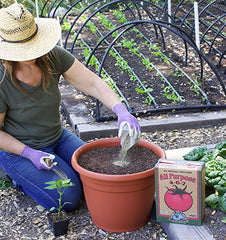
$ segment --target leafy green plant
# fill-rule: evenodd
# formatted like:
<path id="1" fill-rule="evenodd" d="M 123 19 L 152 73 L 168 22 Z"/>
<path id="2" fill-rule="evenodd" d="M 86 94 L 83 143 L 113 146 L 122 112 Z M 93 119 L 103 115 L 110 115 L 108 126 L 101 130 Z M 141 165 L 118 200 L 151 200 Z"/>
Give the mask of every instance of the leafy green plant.
<path id="1" fill-rule="evenodd" d="M 164 95 L 166 98 L 172 100 L 175 104 L 175 102 L 179 102 L 180 100 L 176 95 L 171 86 L 166 86 L 168 87 L 165 87 L 163 91 L 164 93 Z"/>
<path id="2" fill-rule="evenodd" d="M 0 190 L 3 190 L 9 187 L 13 186 L 12 182 L 8 182 L 3 179 L 0 179 Z"/>
<path id="3" fill-rule="evenodd" d="M 120 57 L 117 53 L 112 50 L 110 50 L 109 53 L 116 59 L 116 63 L 115 65 L 121 68 L 121 73 L 127 72 L 128 73 L 130 72 L 130 68 L 127 61 Z"/>
<path id="4" fill-rule="evenodd" d="M 97 13 L 97 15 L 99 18 L 101 22 L 104 26 L 106 29 L 110 30 L 114 30 L 115 28 L 115 27 L 110 20 L 107 19 L 105 15 L 101 13 Z"/>
<path id="5" fill-rule="evenodd" d="M 134 89 L 137 90 L 135 91 L 143 95 L 144 94 L 145 94 L 149 93 L 153 91 L 153 88 L 149 87 L 144 89 L 142 88 L 138 88 Z M 147 96 L 145 102 L 146 103 L 149 105 L 151 105 L 152 101 L 151 97 Z"/>
<path id="6" fill-rule="evenodd" d="M 175 67 L 174 72 L 173 71 L 169 72 L 174 75 L 172 76 L 179 78 L 184 76 L 184 73 L 179 70 L 179 69 Z"/>
<path id="7" fill-rule="evenodd" d="M 97 33 L 97 28 L 95 24 L 90 20 L 85 24 L 89 27 L 89 29 L 92 33 L 96 35 Z M 87 17 L 83 16 L 81 18 L 82 22 L 85 22 L 87 19 Z"/>
<path id="8" fill-rule="evenodd" d="M 167 65 L 171 65 L 170 64 L 168 57 L 164 55 L 162 51 L 161 52 L 161 47 L 160 47 L 155 44 L 148 44 L 149 50 L 149 52 L 153 55 L 157 57 L 160 57 L 160 60 L 165 62 Z"/>
<path id="9" fill-rule="evenodd" d="M 129 21 L 126 19 L 125 13 L 124 15 L 121 11 L 117 10 L 113 10 L 113 15 L 117 17 L 118 18 L 118 22 L 121 23 L 125 23 Z"/>
<path id="10" fill-rule="evenodd" d="M 105 15 L 101 13 L 97 13 L 97 17 L 98 16 L 100 21 L 103 25 L 104 27 L 110 31 L 114 30 L 116 26 L 113 25 L 111 21 L 107 19 Z M 118 36 L 119 32 L 120 31 L 115 31 L 112 33 L 112 37 L 114 37 L 114 38 Z"/>
<path id="11" fill-rule="evenodd" d="M 134 54 L 138 56 L 139 56 L 141 55 L 137 52 L 139 52 L 139 48 L 136 47 L 136 42 L 135 44 L 134 39 L 130 40 L 126 39 L 123 39 L 121 42 L 123 46 L 127 48 Z"/>
<path id="12" fill-rule="evenodd" d="M 142 58 L 142 62 L 146 67 L 148 69 L 151 71 L 155 70 L 154 69 L 154 66 L 153 65 L 150 61 L 149 58 Z"/>
<path id="13" fill-rule="evenodd" d="M 70 179 L 64 179 L 62 178 L 56 181 L 51 181 L 44 183 L 50 186 L 45 187 L 45 189 L 47 189 L 52 190 L 57 189 L 58 195 L 59 193 L 59 200 L 58 198 L 59 205 L 58 203 L 58 208 L 54 207 L 53 207 L 49 210 L 52 211 L 57 210 L 58 214 L 58 217 L 60 217 L 60 212 L 61 214 L 62 209 L 66 204 L 70 204 L 70 202 L 66 202 L 62 204 L 62 197 L 66 189 L 67 188 L 76 184 L 72 183 Z"/>
<path id="14" fill-rule="evenodd" d="M 192 82 L 188 82 L 188 85 L 190 85 L 190 91 L 191 89 L 194 93 L 195 91 L 195 93 L 198 97 L 200 93 L 199 92 L 198 87 L 200 86 L 200 82 L 199 84 L 198 80 L 195 79 L 194 82 L 196 83 L 192 85 Z"/>
<path id="15" fill-rule="evenodd" d="M 185 160 L 194 161 L 201 161 L 205 162 L 205 181 L 206 185 L 214 189 L 215 193 L 211 194 L 205 199 L 205 203 L 209 206 L 213 208 L 217 206 L 224 212 L 226 212 L 226 141 L 222 141 L 221 143 L 216 144 L 214 149 L 208 150 L 206 146 L 196 148 L 191 151 L 187 154 L 183 156 Z"/>

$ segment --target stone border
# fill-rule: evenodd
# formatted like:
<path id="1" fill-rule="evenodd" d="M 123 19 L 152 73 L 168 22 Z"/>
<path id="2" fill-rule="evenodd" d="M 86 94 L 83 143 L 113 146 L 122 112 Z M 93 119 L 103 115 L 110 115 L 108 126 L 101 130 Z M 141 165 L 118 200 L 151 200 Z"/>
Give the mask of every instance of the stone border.
<path id="1" fill-rule="evenodd" d="M 117 136 L 118 130 L 117 121 L 101 122 L 97 123 L 93 117 L 89 115 L 89 111 L 85 105 L 80 100 L 76 100 L 71 96 L 67 94 L 68 92 L 63 91 L 61 104 L 64 112 L 68 119 L 72 128 L 77 134 L 81 138 L 85 141 L 94 138 L 94 137 L 99 138 Z M 219 111 L 217 112 L 208 112 L 184 114 L 169 115 L 168 117 L 156 117 L 152 119 L 141 119 L 139 122 L 141 126 L 143 132 L 152 132 L 158 130 L 187 129 L 191 128 L 206 127 L 213 125 L 226 124 L 226 111 Z"/>

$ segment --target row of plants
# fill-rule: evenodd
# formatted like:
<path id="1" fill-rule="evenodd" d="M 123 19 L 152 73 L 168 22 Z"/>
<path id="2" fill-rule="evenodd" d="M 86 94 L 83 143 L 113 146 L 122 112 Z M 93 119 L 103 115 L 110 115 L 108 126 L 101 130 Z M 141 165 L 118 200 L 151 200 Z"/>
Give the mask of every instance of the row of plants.
<path id="1" fill-rule="evenodd" d="M 154 64 L 139 51 L 139 47 L 141 44 L 148 49 L 150 53 L 156 57 L 158 57 L 158 61 L 163 62 L 170 65 L 168 57 L 164 55 L 160 48 L 155 44 L 150 44 L 150 42 L 145 41 L 137 45 L 134 39 L 129 40 L 122 36 L 122 40 L 115 46 L 119 47 L 121 46 L 128 49 L 134 56 L 141 57 L 141 61 L 145 66 L 145 67 L 151 71 L 156 70 L 156 77 L 160 76 L 160 80 L 166 82 L 170 86 L 165 86 L 165 84 L 162 84 L 163 89 L 163 93 L 166 98 L 171 100 L 175 103 L 176 102 L 182 102 L 182 99 L 177 95 L 175 90 L 170 83 L 166 81 L 164 77 Z M 117 53 L 116 54 L 115 49 L 110 51 L 110 53 L 116 60 L 116 66 L 119 66 L 122 70 L 122 72 L 126 72 L 130 74 L 130 80 L 137 80 L 130 68 L 128 62 L 124 59 Z M 111 22 L 103 13 L 97 13 L 99 18 L 104 27 L 110 31 L 114 30 L 115 26 Z M 198 96 L 200 90 L 198 80 L 189 81 L 190 89 Z M 175 77 L 180 78 L 184 78 L 185 74 L 180 68 L 174 67 L 174 69 L 169 72 Z M 124 14 L 117 10 L 113 10 L 113 15 L 117 16 L 118 20 L 122 23 L 125 23 L 127 20 Z M 89 21 L 87 24 L 89 28 L 92 33 L 97 34 L 97 28 L 93 22 Z M 148 87 L 148 89 L 142 89 L 142 87 L 137 87 L 136 91 L 142 94 L 144 94 L 151 91 L 152 87 Z M 140 33 L 135 27 L 131 30 L 137 33 L 136 37 L 143 37 L 141 33 Z M 150 105 L 150 99 L 149 95 L 145 102 Z M 114 38 L 119 34 L 116 30 L 112 36 Z M 203 98 L 204 102 L 206 99 L 204 96 Z"/>
<path id="2" fill-rule="evenodd" d="M 182 102 L 182 99 L 175 94 L 175 90 L 172 86 L 164 77 L 161 73 L 150 60 L 143 55 L 139 50 L 139 48 L 133 39 L 129 40 L 124 38 L 115 47 L 123 47 L 129 49 L 134 56 L 141 57 L 142 62 L 145 67 L 151 71 L 156 70 L 157 72 L 156 77 L 159 77 L 163 84 L 161 85 L 163 89 L 163 93 L 166 98 L 174 102 Z M 138 80 L 141 84 L 140 86 L 135 88 L 136 92 L 146 96 L 145 102 L 149 105 L 154 101 L 154 97 L 149 94 L 153 91 L 153 87 L 149 86 L 146 81 L 139 81 L 139 79 L 131 68 L 126 60 L 112 47 L 112 48 L 109 52 L 116 60 L 115 66 L 119 66 L 122 73 L 128 73 L 132 82 Z M 168 58 L 162 52 L 160 48 L 155 44 L 150 45 L 147 41 L 142 43 L 149 51 L 152 54 L 156 57 L 160 57 L 159 61 L 164 62 L 169 65 L 170 65 Z M 98 17 L 100 18 L 103 25 L 110 31 L 115 29 L 115 27 L 108 18 L 101 13 L 97 13 Z M 96 36 L 99 31 L 96 25 L 93 22 L 89 21 L 86 23 L 91 32 Z M 119 21 L 123 23 L 127 21 L 124 14 L 117 10 L 113 10 L 113 15 L 117 16 Z M 177 78 L 181 77 L 182 78 L 184 77 L 184 73 L 175 66 L 175 70 L 170 71 L 170 74 Z M 90 67 L 95 65 L 95 69 L 99 71 L 99 63 L 93 55 L 89 62 Z M 195 92 L 196 95 L 199 95 L 198 82 L 193 83 L 189 81 L 188 84 L 191 84 L 190 89 Z M 91 51 L 90 50 L 84 49 L 83 51 L 86 61 Z M 136 36 L 142 38 L 142 34 L 134 27 L 132 30 L 136 32 Z M 112 37 L 116 37 L 119 34 L 116 30 L 112 35 Z M 84 23 L 87 19 L 86 17 L 81 17 Z M 165 82 L 170 86 L 165 86 Z M 105 40 L 108 44 L 107 40 Z M 103 35 L 100 36 L 103 37 Z"/>
<path id="3" fill-rule="evenodd" d="M 128 61 L 126 61 L 114 47 L 113 47 L 109 52 L 111 56 L 113 56 L 116 61 L 115 66 L 117 66 L 121 69 L 121 73 L 128 73 L 131 81 L 135 81 L 138 80 L 141 84 L 140 88 L 135 88 L 136 92 L 143 94 L 147 94 L 151 92 L 153 90 L 149 87 L 145 87 L 145 82 L 141 82 L 137 75 L 134 73 L 133 69 L 129 66 Z M 114 29 L 115 28 L 112 24 L 104 15 L 99 13 L 98 15 L 102 21 L 103 25 L 110 31 Z M 95 24 L 93 22 L 89 21 L 86 26 L 88 26 L 90 31 L 96 35 L 97 33 L 97 28 Z M 89 62 L 90 67 L 91 66 L 95 64 L 96 64 L 96 69 L 99 69 L 99 65 L 98 62 L 94 56 L 93 55 Z M 153 100 L 153 97 L 149 95 L 148 97 L 147 95 L 145 102 L 150 105 Z M 112 34 L 113 37 L 115 37 L 119 34 L 117 31 Z M 129 42 L 124 40 L 121 41 L 125 44 L 129 44 Z M 85 50 L 84 49 L 83 53 L 87 51 Z M 83 18 L 84 21 L 87 18 Z M 109 42 L 106 43 L 109 44 Z M 136 49 L 134 52 L 135 53 Z"/>

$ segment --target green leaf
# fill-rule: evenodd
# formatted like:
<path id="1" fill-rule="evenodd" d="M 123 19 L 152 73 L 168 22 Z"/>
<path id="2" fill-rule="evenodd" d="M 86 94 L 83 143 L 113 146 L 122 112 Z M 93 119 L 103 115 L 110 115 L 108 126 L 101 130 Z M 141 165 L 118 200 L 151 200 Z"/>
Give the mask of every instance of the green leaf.
<path id="1" fill-rule="evenodd" d="M 217 184 L 221 181 L 221 177 L 217 177 L 215 178 L 209 178 L 207 181 L 207 185 L 211 187 L 213 187 L 215 185 L 219 185 Z"/>
<path id="2" fill-rule="evenodd" d="M 70 179 L 62 179 L 62 184 L 69 184 L 70 183 Z"/>
<path id="3" fill-rule="evenodd" d="M 209 195 L 205 200 L 205 203 L 209 206 L 213 208 L 213 209 L 217 207 L 218 203 L 218 199 L 219 197 L 214 194 Z"/>
<path id="4" fill-rule="evenodd" d="M 226 148 L 222 148 L 219 153 L 220 156 L 226 159 Z"/>
<path id="5" fill-rule="evenodd" d="M 214 187 L 216 191 L 217 190 L 219 195 L 224 195 L 226 192 L 226 186 L 219 185 L 215 185 Z"/>
<path id="6" fill-rule="evenodd" d="M 76 185 L 69 180 L 71 179 L 63 179 L 62 181 L 62 185 L 61 186 L 66 188 L 67 187 Z"/>
<path id="7" fill-rule="evenodd" d="M 224 216 L 222 220 L 223 223 L 226 223 L 226 217 Z"/>
<path id="8" fill-rule="evenodd" d="M 48 186 L 43 189 L 47 189 L 52 190 L 58 188 L 54 185 L 50 185 L 52 186 Z"/>
<path id="9" fill-rule="evenodd" d="M 54 183 L 58 186 L 59 188 L 61 186 L 62 178 L 58 180 Z"/>
<path id="10" fill-rule="evenodd" d="M 56 210 L 54 209 L 58 210 L 58 213 L 59 215 L 62 208 L 65 204 L 69 204 L 69 202 L 62 203 L 64 204 L 62 205 L 61 206 L 62 202 L 62 197 L 66 188 L 70 186 L 74 186 L 75 184 L 70 181 L 72 180 L 68 179 L 62 179 L 62 178 L 56 181 L 45 182 L 50 186 L 45 187 L 45 189 L 54 190 L 52 189 L 57 189 L 58 195 L 59 193 L 59 197 L 58 201 L 59 203 L 58 208 L 53 207 L 49 210 L 51 211 Z"/>
<path id="11" fill-rule="evenodd" d="M 217 185 L 221 185 L 222 187 L 226 187 L 226 180 L 222 178 L 217 184 Z"/>
<path id="12" fill-rule="evenodd" d="M 226 192 L 224 195 L 219 197 L 218 204 L 220 208 L 223 212 L 226 212 Z"/>
<path id="13" fill-rule="evenodd" d="M 50 185 L 55 185 L 55 181 L 48 181 L 50 182 L 45 182 L 45 184 Z"/>
<path id="14" fill-rule="evenodd" d="M 214 150 L 207 150 L 204 157 L 207 156 L 209 157 L 209 160 L 208 161 L 214 160 L 218 155 L 220 150 L 216 149 L 212 149 Z M 202 159 L 201 161 L 203 161 Z"/>
<path id="15" fill-rule="evenodd" d="M 136 92 L 143 94 L 144 94 L 144 90 L 143 90 L 139 88 L 135 88 Z"/>
<path id="16" fill-rule="evenodd" d="M 221 178 L 225 178 L 226 176 L 226 169 L 218 174 L 221 176 L 223 177 Z"/>
<path id="17" fill-rule="evenodd" d="M 214 178 L 218 176 L 220 172 L 221 171 L 214 170 L 216 171 L 213 171 L 209 172 L 208 177 L 210 178 Z"/>
<path id="18" fill-rule="evenodd" d="M 222 148 L 226 148 L 226 140 L 223 141 L 215 145 L 215 148 L 221 150 Z"/>
<path id="19" fill-rule="evenodd" d="M 64 204 L 63 202 L 62 209 L 63 207 L 63 206 L 67 204 L 71 204 L 71 202 L 65 202 Z"/>
<path id="20" fill-rule="evenodd" d="M 57 208 L 53 207 L 48 211 L 53 211 Z"/>
<path id="21" fill-rule="evenodd" d="M 200 161 L 204 162 L 208 162 L 212 160 L 213 158 L 213 156 L 211 155 L 204 155 L 201 159 Z"/>
<path id="22" fill-rule="evenodd" d="M 194 149 L 187 154 L 182 157 L 186 160 L 193 161 L 199 161 L 205 154 L 207 150 L 207 147 L 205 146 L 203 147 L 199 147 Z"/>

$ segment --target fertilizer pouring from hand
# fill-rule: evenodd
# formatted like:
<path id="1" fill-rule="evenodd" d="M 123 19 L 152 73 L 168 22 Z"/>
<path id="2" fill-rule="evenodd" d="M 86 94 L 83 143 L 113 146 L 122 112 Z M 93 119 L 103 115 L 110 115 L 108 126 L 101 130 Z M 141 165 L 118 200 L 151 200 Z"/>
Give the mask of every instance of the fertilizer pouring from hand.
<path id="1" fill-rule="evenodd" d="M 42 151 L 31 148 L 27 146 L 25 146 L 25 147 L 21 153 L 21 156 L 26 158 L 32 161 L 35 166 L 39 169 L 51 170 L 57 163 L 52 161 L 55 159 L 55 156 L 52 154 L 47 153 Z"/>
<path id="2" fill-rule="evenodd" d="M 55 157 L 55 155 L 38 150 L 25 146 L 25 147 L 21 153 L 21 156 L 26 158 L 32 161 L 35 166 L 40 170 L 42 170 L 42 169 L 50 171 L 51 170 L 57 174 L 60 177 L 64 179 L 68 178 L 66 174 L 60 168 L 56 166 L 58 162 L 54 161 Z"/>
<path id="3" fill-rule="evenodd" d="M 132 130 L 129 123 L 129 122 L 124 121 L 122 122 L 121 122 L 119 130 L 119 137 L 121 137 L 121 145 L 123 149 L 128 150 L 138 142 L 140 137 L 140 131 L 135 128 L 137 127 L 133 126 Z"/>
<path id="4" fill-rule="evenodd" d="M 128 164 L 129 163 L 125 161 L 125 157 L 126 155 L 128 150 L 138 142 L 140 137 L 141 128 L 137 120 L 134 116 L 130 114 L 126 108 L 122 103 L 117 103 L 119 104 L 114 105 L 113 110 L 116 114 L 118 117 L 118 121 L 119 133 L 118 135 L 121 139 L 121 144 L 122 148 L 119 155 L 119 161 L 113 163 L 117 165 L 123 166 Z"/>

